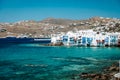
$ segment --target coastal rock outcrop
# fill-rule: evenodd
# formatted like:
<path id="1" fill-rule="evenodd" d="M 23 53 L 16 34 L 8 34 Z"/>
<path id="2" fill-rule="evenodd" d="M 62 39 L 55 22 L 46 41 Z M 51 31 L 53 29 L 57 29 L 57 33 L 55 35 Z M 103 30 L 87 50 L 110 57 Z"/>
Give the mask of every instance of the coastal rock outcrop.
<path id="1" fill-rule="evenodd" d="M 90 80 L 111 80 L 115 79 L 116 80 L 120 80 L 120 79 L 116 79 L 114 78 L 114 74 L 118 73 L 119 70 L 118 63 L 115 63 L 113 64 L 109 67 L 105 68 L 102 73 L 84 73 L 84 72 L 80 74 L 79 73 L 80 78 L 82 78 L 83 80 L 87 80 L 85 79 Z"/>
<path id="2" fill-rule="evenodd" d="M 65 45 L 61 42 L 57 42 L 59 43 L 52 43 L 46 45 L 48 46 L 61 46 Z"/>

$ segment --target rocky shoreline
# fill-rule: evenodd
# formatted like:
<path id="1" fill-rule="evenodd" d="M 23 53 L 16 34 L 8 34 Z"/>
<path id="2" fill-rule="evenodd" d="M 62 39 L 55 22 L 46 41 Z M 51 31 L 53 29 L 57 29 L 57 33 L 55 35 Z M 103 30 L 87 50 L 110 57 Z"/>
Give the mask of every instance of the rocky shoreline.
<path id="1" fill-rule="evenodd" d="M 115 74 L 119 72 L 119 64 L 120 63 L 117 62 L 113 63 L 110 67 L 106 67 L 102 69 L 104 70 L 100 72 L 102 73 L 96 72 L 97 73 L 90 72 L 92 73 L 88 72 L 83 72 L 79 74 L 72 76 L 71 80 L 120 80 L 120 77 L 119 79 L 114 77 Z"/>
<path id="2" fill-rule="evenodd" d="M 44 45 L 47 46 L 63 46 L 65 45 L 61 42 L 57 42 L 59 43 L 51 43 Z"/>
<path id="3" fill-rule="evenodd" d="M 119 72 L 119 66 L 118 68 L 119 64 L 117 62 L 115 63 L 113 63 L 110 67 L 104 68 L 102 73 L 83 73 L 85 72 L 78 74 L 78 77 L 81 79 L 76 79 L 75 77 L 71 79 L 74 80 L 120 80 L 120 79 L 116 79 L 114 76 L 115 74 Z"/>

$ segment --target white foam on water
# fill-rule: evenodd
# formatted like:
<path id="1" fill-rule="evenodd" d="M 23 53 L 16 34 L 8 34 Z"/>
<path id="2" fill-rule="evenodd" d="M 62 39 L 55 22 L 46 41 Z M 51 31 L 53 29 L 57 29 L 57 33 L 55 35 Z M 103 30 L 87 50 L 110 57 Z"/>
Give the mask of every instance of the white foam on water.
<path id="1" fill-rule="evenodd" d="M 65 58 L 56 57 L 54 58 L 51 59 L 58 60 L 67 60 Z"/>
<path id="2" fill-rule="evenodd" d="M 68 66 L 63 66 L 62 71 L 87 71 L 85 70 L 91 67 L 96 66 L 92 64 L 86 65 L 81 65 L 73 64 Z"/>
<path id="3" fill-rule="evenodd" d="M 82 65 L 70 65 L 68 66 L 64 66 L 62 69 L 62 71 L 66 71 L 77 70 L 75 71 L 80 70 L 84 70 L 84 66 Z"/>
<path id="4" fill-rule="evenodd" d="M 41 64 L 25 64 L 25 66 L 30 67 L 47 67 L 49 65 Z"/>
<path id="5" fill-rule="evenodd" d="M 76 59 L 71 59 L 63 58 L 57 57 L 59 58 L 51 58 L 55 60 L 65 61 L 78 62 L 80 62 L 84 60 Z"/>
<path id="6" fill-rule="evenodd" d="M 85 59 L 92 61 L 98 61 L 98 60 L 92 57 L 85 57 Z"/>

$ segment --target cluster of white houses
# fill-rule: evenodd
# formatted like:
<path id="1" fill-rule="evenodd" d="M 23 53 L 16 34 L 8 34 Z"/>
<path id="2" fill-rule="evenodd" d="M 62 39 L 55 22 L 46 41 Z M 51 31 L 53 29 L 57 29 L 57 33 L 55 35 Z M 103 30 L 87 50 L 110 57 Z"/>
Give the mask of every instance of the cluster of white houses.
<path id="1" fill-rule="evenodd" d="M 70 31 L 66 33 L 60 34 L 52 35 L 51 42 L 54 44 L 61 42 L 66 46 L 120 46 L 120 33 L 116 32 L 116 33 L 100 32 L 95 32 L 92 30 L 82 30 L 74 32 Z"/>

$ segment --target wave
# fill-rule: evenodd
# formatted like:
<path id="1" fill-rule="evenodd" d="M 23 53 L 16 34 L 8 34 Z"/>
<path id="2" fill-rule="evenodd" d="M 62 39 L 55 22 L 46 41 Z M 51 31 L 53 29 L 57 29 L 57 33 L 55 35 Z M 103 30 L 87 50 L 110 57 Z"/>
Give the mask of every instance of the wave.
<path id="1" fill-rule="evenodd" d="M 98 59 L 90 57 L 68 57 L 64 58 L 60 57 L 53 57 L 55 58 L 51 58 L 55 60 L 68 61 L 76 62 L 85 61 L 98 61 Z"/>
<path id="2" fill-rule="evenodd" d="M 81 59 L 77 59 L 73 58 L 75 59 L 64 58 L 58 57 L 53 58 L 51 59 L 62 61 L 67 61 L 74 62 L 78 62 L 83 61 Z"/>
<path id="3" fill-rule="evenodd" d="M 85 59 L 92 61 L 98 61 L 98 59 L 91 57 L 85 57 Z"/>

